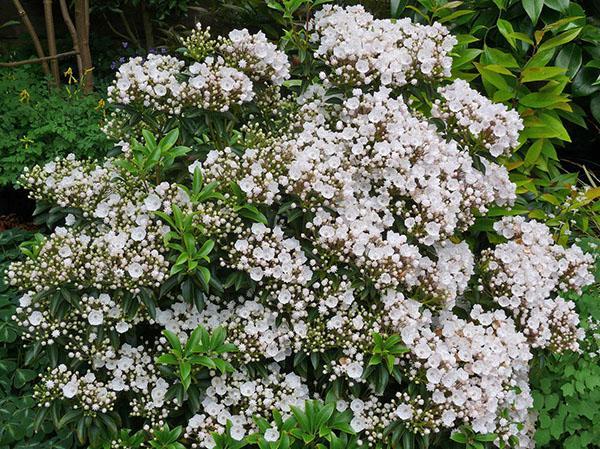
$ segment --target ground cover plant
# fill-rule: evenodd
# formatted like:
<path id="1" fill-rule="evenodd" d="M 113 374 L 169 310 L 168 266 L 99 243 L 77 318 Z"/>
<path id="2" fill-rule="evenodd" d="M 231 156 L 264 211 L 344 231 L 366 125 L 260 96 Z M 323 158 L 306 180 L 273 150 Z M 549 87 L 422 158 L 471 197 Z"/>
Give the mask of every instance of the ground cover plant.
<path id="1" fill-rule="evenodd" d="M 562 440 L 567 448 L 594 444 L 595 410 L 589 401 L 597 387 L 597 300 L 594 239 L 580 240 L 572 230 L 590 231 L 581 208 L 594 208 L 595 188 L 570 191 L 561 204 L 524 207 L 523 189 L 510 178 L 511 164 L 527 139 L 526 104 L 515 109 L 482 96 L 464 80 L 452 78 L 458 39 L 442 24 L 375 18 L 361 6 L 341 7 L 306 1 L 267 2 L 288 26 L 280 42 L 270 42 L 263 33 L 240 29 L 218 37 L 200 25 L 182 37 L 177 53 L 134 57 L 120 66 L 107 97 L 114 110 L 102 128 L 118 145 L 104 160 L 61 157 L 26 170 L 19 181 L 38 202 L 37 216 L 51 231 L 21 243 L 21 255 L 3 270 L 19 305 L 6 307 L 6 343 L 26 342 L 27 350 L 9 345 L 10 367 L 31 366 L 4 389 L 11 401 L 19 391 L 37 411 L 26 432 L 9 434 L 7 444 L 25 438 L 48 438 L 56 447 L 253 448 L 356 448 L 528 447 Z"/>
<path id="2" fill-rule="evenodd" d="M 99 94 L 82 95 L 78 82 L 72 75 L 66 74 L 67 86 L 60 89 L 49 88 L 47 82 L 40 75 L 40 71 L 30 67 L 15 69 L 0 68 L 0 105 L 2 112 L 0 123 L 0 186 L 10 186 L 16 183 L 25 166 L 31 166 L 73 153 L 79 157 L 103 157 L 110 147 L 110 142 L 100 130 L 100 125 L 104 112 L 103 101 Z"/>

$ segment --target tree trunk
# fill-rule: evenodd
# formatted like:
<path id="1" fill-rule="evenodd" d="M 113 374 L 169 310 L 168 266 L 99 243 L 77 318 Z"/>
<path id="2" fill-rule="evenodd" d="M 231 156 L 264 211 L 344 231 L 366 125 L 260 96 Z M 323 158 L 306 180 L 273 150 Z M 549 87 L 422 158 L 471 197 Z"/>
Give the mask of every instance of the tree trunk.
<path id="1" fill-rule="evenodd" d="M 13 0 L 13 3 L 20 17 L 22 22 L 26 28 L 32 40 L 38 57 L 41 61 L 43 70 L 46 75 L 50 75 L 50 70 L 47 61 L 44 59 L 45 57 L 44 51 L 37 34 L 27 14 L 19 0 Z"/>
<path id="2" fill-rule="evenodd" d="M 149 52 L 149 50 L 154 47 L 154 42 L 153 29 L 150 12 L 149 12 L 144 0 L 142 0 L 141 3 L 142 17 L 146 44 L 146 48 Z"/>
<path id="3" fill-rule="evenodd" d="M 89 0 L 75 0 L 75 16 L 76 32 L 78 37 L 79 49 L 81 56 L 82 67 L 83 73 L 80 73 L 80 80 L 83 84 L 83 89 L 85 93 L 89 93 L 93 88 L 93 76 L 92 71 L 93 69 L 91 55 L 89 45 Z"/>
<path id="4" fill-rule="evenodd" d="M 52 59 L 50 61 L 51 69 L 56 87 L 60 86 L 60 78 L 58 61 L 56 57 L 57 53 L 55 34 L 52 4 L 52 0 L 44 0 L 44 12 L 48 45 L 49 55 Z"/>

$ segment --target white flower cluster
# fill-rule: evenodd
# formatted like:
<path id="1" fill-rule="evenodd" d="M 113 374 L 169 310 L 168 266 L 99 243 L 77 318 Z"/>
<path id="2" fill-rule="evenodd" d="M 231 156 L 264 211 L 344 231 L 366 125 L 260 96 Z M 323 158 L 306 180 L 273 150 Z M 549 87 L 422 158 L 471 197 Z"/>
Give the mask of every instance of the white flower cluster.
<path id="1" fill-rule="evenodd" d="M 381 435 L 384 431 L 395 419 L 395 401 L 384 403 L 377 396 L 373 396 L 364 401 L 358 398 L 352 399 L 349 403 L 343 400 L 337 401 L 336 406 L 337 410 L 342 412 L 350 408 L 353 414 L 353 418 L 350 423 L 352 428 L 357 432 L 364 434 L 366 437 L 367 443 L 371 446 L 381 439 Z"/>
<path id="2" fill-rule="evenodd" d="M 495 158 L 504 155 L 510 155 L 511 151 L 518 146 L 519 133 L 523 128 L 523 123 L 517 111 L 508 109 L 502 104 L 492 102 L 470 87 L 467 82 L 461 79 L 457 79 L 449 85 L 437 89 L 442 98 L 435 101 L 431 112 L 433 117 L 443 119 L 447 125 L 455 132 L 463 134 L 468 138 L 470 136 L 488 150 L 491 156 Z"/>
<path id="3" fill-rule="evenodd" d="M 308 261 L 297 239 L 284 237 L 283 231 L 280 227 L 270 228 L 260 223 L 254 223 L 251 227 L 245 238 L 240 238 L 232 245 L 231 256 L 236 262 L 235 266 L 238 270 L 247 271 L 252 279 L 257 282 L 266 277 L 286 284 L 295 284 L 302 285 L 308 282 L 312 276 L 312 272 L 307 263 Z"/>
<path id="4" fill-rule="evenodd" d="M 178 302 L 171 305 L 169 309 L 157 311 L 156 321 L 165 328 L 175 333 L 181 341 L 186 342 L 190 333 L 200 325 L 209 331 L 221 326 L 227 330 L 227 341 L 235 345 L 239 352 L 228 354 L 231 358 L 247 363 L 271 359 L 278 362 L 282 361 L 292 353 L 292 344 L 297 332 L 292 330 L 286 323 L 277 323 L 278 313 L 264 306 L 257 301 L 249 298 L 239 298 L 239 301 L 224 302 L 215 297 L 210 297 L 205 304 L 205 308 L 200 312 L 192 306 L 183 302 Z"/>
<path id="5" fill-rule="evenodd" d="M 107 349 L 102 353 L 96 354 L 92 361 L 94 371 L 104 373 L 108 379 L 106 385 L 108 389 L 116 393 L 123 392 L 134 393 L 130 398 L 131 414 L 135 416 L 148 417 L 152 420 L 158 422 L 169 414 L 176 404 L 165 399 L 170 384 L 160 375 L 154 361 L 155 350 L 150 350 L 142 345 L 132 346 L 126 343 L 117 350 L 111 348 Z"/>
<path id="6" fill-rule="evenodd" d="M 174 185 L 163 183 L 157 186 L 149 186 L 114 167 L 110 159 L 100 166 L 92 162 L 76 162 L 71 157 L 50 163 L 43 167 L 35 167 L 24 174 L 22 184 L 26 187 L 31 187 L 34 198 L 56 202 L 62 206 L 81 209 L 83 224 L 72 215 L 66 217 L 66 226 L 60 226 L 41 244 L 36 257 L 12 264 L 8 272 L 11 284 L 27 290 L 42 291 L 70 283 L 78 289 L 92 287 L 101 290 L 122 288 L 135 292 L 139 291 L 139 285 L 159 286 L 168 274 L 168 262 L 164 256 L 166 249 L 162 242 L 162 236 L 167 231 L 154 215 L 154 211 L 161 210 L 170 214 L 172 204 L 184 205 L 189 201 L 184 192 Z"/>
<path id="7" fill-rule="evenodd" d="M 184 93 L 186 84 L 180 82 L 178 78 L 186 63 L 176 58 L 168 55 L 149 54 L 145 60 L 141 57 L 135 57 L 120 66 L 116 74 L 115 80 L 107 90 L 108 99 L 111 103 L 125 105 L 138 103 L 145 107 L 175 115 L 181 112 L 182 103 L 180 99 Z"/>
<path id="8" fill-rule="evenodd" d="M 195 106 L 204 109 L 224 112 L 228 111 L 231 105 L 245 103 L 251 101 L 254 96 L 252 80 L 242 72 L 225 64 L 224 59 L 220 56 L 216 58 L 208 57 L 202 63 L 196 62 L 190 65 L 188 69 L 191 75 L 188 82 L 188 88 L 186 92 L 186 100 Z"/>
<path id="9" fill-rule="evenodd" d="M 437 23 L 427 26 L 412 23 L 409 19 L 392 20 L 388 19 L 376 19 L 360 5 L 345 8 L 327 5 L 315 14 L 313 39 L 319 43 L 314 56 L 323 59 L 333 72 L 332 77 L 341 84 L 362 85 L 380 81 L 382 85 L 401 86 L 409 83 L 414 84 L 420 79 L 428 79 L 449 77 L 453 59 L 448 54 L 457 42 L 445 27 Z"/>
<path id="10" fill-rule="evenodd" d="M 517 424 L 522 422 L 532 404 L 528 386 L 528 364 L 531 354 L 525 337 L 515 329 L 514 324 L 503 311 L 483 312 L 480 306 L 476 305 L 471 312 L 471 323 L 446 312 L 442 313 L 436 322 L 430 322 L 428 326 L 423 326 L 423 321 L 429 321 L 426 317 L 409 320 L 409 324 L 400 330 L 403 341 L 411 350 L 412 359 L 405 365 L 409 376 L 423 378 L 431 397 L 429 418 L 434 420 L 426 426 L 438 432 L 442 427 L 453 428 L 458 421 L 468 423 L 477 433 L 495 433 L 506 427 L 505 437 L 520 434 Z M 425 416 L 423 412 L 418 416 L 415 412 L 414 421 L 422 425 Z M 509 421 L 500 414 L 506 408 L 509 412 Z"/>
<path id="11" fill-rule="evenodd" d="M 52 295 L 29 292 L 21 296 L 14 319 L 24 330 L 23 338 L 40 342 L 43 346 L 52 345 L 59 340 L 71 358 L 83 360 L 107 349 L 111 346 L 110 333 L 124 334 L 134 326 L 145 319 L 145 314 L 141 311 L 131 317 L 126 314 L 119 303 L 117 298 L 112 298 L 107 294 L 90 295 L 84 294 L 78 297 L 79 306 L 72 309 L 59 320 L 50 312 L 51 303 L 59 294 Z"/>
<path id="12" fill-rule="evenodd" d="M 254 379 L 241 372 L 212 378 L 211 385 L 206 391 L 206 396 L 202 403 L 205 413 L 194 415 L 189 421 L 185 431 L 185 437 L 192 441 L 192 448 L 212 448 L 216 445 L 210 433 L 223 433 L 228 420 L 233 424 L 230 430 L 232 438 L 240 440 L 249 434 L 257 430 L 253 417 L 262 417 L 270 420 L 274 409 L 280 412 L 284 420 L 291 415 L 291 406 L 302 407 L 305 400 L 309 399 L 307 386 L 303 383 L 301 378 L 294 373 L 282 374 L 278 365 L 273 364 L 268 367 L 270 373 L 267 377 Z"/>
<path id="13" fill-rule="evenodd" d="M 509 241 L 486 251 L 481 255 L 489 277 L 488 284 L 497 303 L 511 312 L 534 347 L 550 347 L 558 351 L 578 349 L 578 339 L 582 339 L 583 331 L 578 328 L 579 319 L 572 302 L 554 296 L 558 293 L 573 290 L 581 293 L 581 288 L 594 282 L 590 267 L 594 260 L 591 254 L 586 254 L 576 245 L 566 248 L 555 244 L 549 229 L 546 225 L 519 217 L 506 217 L 494 224 L 494 229 Z"/>
<path id="14" fill-rule="evenodd" d="M 116 394 L 108 389 L 106 385 L 97 379 L 94 373 L 88 371 L 85 375 L 81 376 L 67 369 L 67 365 L 61 364 L 58 367 L 51 369 L 44 375 L 40 375 L 40 382 L 36 385 L 33 397 L 40 407 L 50 407 L 53 401 L 57 399 L 66 399 L 73 400 L 72 409 L 81 409 L 86 416 L 95 416 L 99 413 L 106 413 L 114 408 L 116 398 Z"/>
<path id="15" fill-rule="evenodd" d="M 224 39 L 219 42 L 218 49 L 228 63 L 245 73 L 254 81 L 259 81 L 277 86 L 282 85 L 284 81 L 290 77 L 290 65 L 285 53 L 278 50 L 276 45 L 268 41 L 263 32 L 258 32 L 254 34 L 250 34 L 246 28 L 239 30 L 234 30 L 229 33 L 228 39 Z"/>
<path id="16" fill-rule="evenodd" d="M 221 39 L 217 42 L 211 40 L 208 31 L 204 31 L 198 26 L 194 33 L 182 42 L 188 48 L 187 55 L 203 59 L 189 64 L 172 56 L 149 54 L 146 59 L 135 57 L 119 67 L 115 81 L 107 90 L 109 102 L 119 105 L 136 105 L 141 108 L 150 109 L 172 116 L 180 115 L 185 108 L 192 108 L 226 112 L 234 105 L 240 105 L 252 101 L 255 96 L 255 87 L 253 81 L 276 87 L 281 85 L 285 79 L 289 78 L 289 63 L 284 52 L 279 51 L 276 46 L 268 41 L 263 33 L 251 34 L 245 29 L 232 31 L 229 35 L 229 39 Z M 117 113 L 105 128 L 109 134 L 114 127 L 119 127 L 120 117 Z"/>

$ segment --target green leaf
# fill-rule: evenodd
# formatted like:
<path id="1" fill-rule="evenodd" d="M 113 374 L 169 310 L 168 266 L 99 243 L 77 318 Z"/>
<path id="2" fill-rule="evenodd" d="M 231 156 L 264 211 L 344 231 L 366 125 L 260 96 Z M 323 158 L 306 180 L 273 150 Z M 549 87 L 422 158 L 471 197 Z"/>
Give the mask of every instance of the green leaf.
<path id="1" fill-rule="evenodd" d="M 198 253 L 197 252 L 197 257 L 202 258 L 206 257 L 213 249 L 215 244 L 216 243 L 212 240 L 207 240 L 200 249 Z"/>
<path id="2" fill-rule="evenodd" d="M 468 441 L 466 436 L 462 433 L 453 433 L 450 438 L 453 441 L 460 443 L 465 443 Z"/>
<path id="3" fill-rule="evenodd" d="M 581 31 L 581 28 L 576 28 L 564 32 L 548 40 L 541 45 L 538 50 L 540 52 L 546 51 L 548 50 L 567 43 L 571 41 L 577 37 Z"/>
<path id="4" fill-rule="evenodd" d="M 549 80 L 561 75 L 565 74 L 565 68 L 559 67 L 528 67 L 522 72 L 521 77 L 521 82 L 529 82 Z"/>
<path id="5" fill-rule="evenodd" d="M 160 355 L 157 359 L 156 358 L 157 363 L 171 365 L 177 365 L 179 364 L 179 360 L 173 354 L 169 353 Z"/>
<path id="6" fill-rule="evenodd" d="M 527 14 L 530 18 L 533 24 L 536 25 L 541 12 L 544 5 L 544 0 L 522 0 L 522 4 Z"/>
<path id="7" fill-rule="evenodd" d="M 545 0 L 544 4 L 555 11 L 564 12 L 568 9 L 570 2 L 570 0 Z"/>
<path id="8" fill-rule="evenodd" d="M 166 329 L 164 329 L 162 333 L 167 339 L 172 348 L 180 352 L 182 351 L 182 347 L 180 342 L 177 336 L 172 332 Z"/>
<path id="9" fill-rule="evenodd" d="M 535 92 L 526 95 L 519 99 L 519 103 L 524 106 L 532 108 L 546 108 L 550 106 L 554 105 L 558 103 L 564 103 L 568 101 L 566 97 L 559 95 L 552 94 L 543 92 Z"/>
<path id="10" fill-rule="evenodd" d="M 176 143 L 178 138 L 179 138 L 179 129 L 175 128 L 166 134 L 160 141 L 158 145 L 161 149 L 162 151 L 169 150 Z"/>
<path id="11" fill-rule="evenodd" d="M 561 386 L 561 390 L 565 396 L 570 396 L 574 395 L 575 391 L 573 384 L 569 383 L 567 383 Z"/>
<path id="12" fill-rule="evenodd" d="M 498 29 L 502 35 L 512 47 L 516 49 L 516 40 L 514 36 L 514 30 L 511 23 L 503 19 L 498 19 L 497 24 Z"/>
<path id="13" fill-rule="evenodd" d="M 16 388 L 20 388 L 24 386 L 24 385 L 37 377 L 37 372 L 33 370 L 20 368 L 15 371 L 14 381 L 14 385 Z"/>
<path id="14" fill-rule="evenodd" d="M 596 94 L 592 99 L 590 103 L 590 108 L 593 116 L 597 122 L 600 122 L 600 94 Z"/>
<path id="15" fill-rule="evenodd" d="M 563 47 L 558 54 L 556 58 L 555 63 L 557 66 L 565 68 L 567 70 L 566 74 L 571 78 L 575 76 L 582 64 L 582 50 L 580 46 L 576 44 L 572 43 Z"/>
<path id="16" fill-rule="evenodd" d="M 148 130 L 144 128 L 141 132 L 144 138 L 146 145 L 149 149 L 153 150 L 156 148 L 157 144 L 156 140 L 152 133 Z"/>

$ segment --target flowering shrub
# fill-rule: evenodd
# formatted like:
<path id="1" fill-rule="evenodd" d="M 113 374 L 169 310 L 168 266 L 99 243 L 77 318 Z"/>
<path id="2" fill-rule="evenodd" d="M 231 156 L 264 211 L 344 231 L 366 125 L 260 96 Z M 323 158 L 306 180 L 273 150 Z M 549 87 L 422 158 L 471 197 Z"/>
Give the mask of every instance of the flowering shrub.
<path id="1" fill-rule="evenodd" d="M 50 362 L 33 393 L 42 413 L 58 416 L 60 427 L 72 427 L 82 444 L 98 447 L 280 448 L 299 447 L 446 447 L 449 439 L 475 446 L 532 447 L 536 418 L 529 386 L 529 364 L 540 347 L 559 353 L 578 350 L 582 334 L 572 302 L 560 296 L 593 283 L 592 258 L 578 247 L 556 245 L 546 225 L 515 216 L 497 220 L 493 242 L 476 233 L 478 219 L 495 206 L 511 206 L 517 197 L 502 161 L 518 144 L 519 114 L 486 99 L 460 80 L 450 81 L 450 52 L 456 41 L 443 26 L 375 19 L 361 7 L 322 7 L 306 25 L 312 56 L 292 65 L 284 52 L 260 34 L 237 30 L 216 40 L 200 27 L 184 40 L 184 58 L 157 54 L 122 65 L 108 97 L 118 108 L 104 129 L 120 141 L 121 154 L 101 163 L 67 158 L 28 170 L 21 181 L 37 200 L 58 205 L 65 218 L 52 234 L 24 247 L 28 259 L 12 263 L 6 274 L 11 284 L 22 292 L 14 318 L 23 329 L 23 337 L 44 349 Z M 150 131 L 165 131 L 178 122 L 181 126 L 157 140 Z M 134 428 L 134 436 L 118 428 Z"/>

